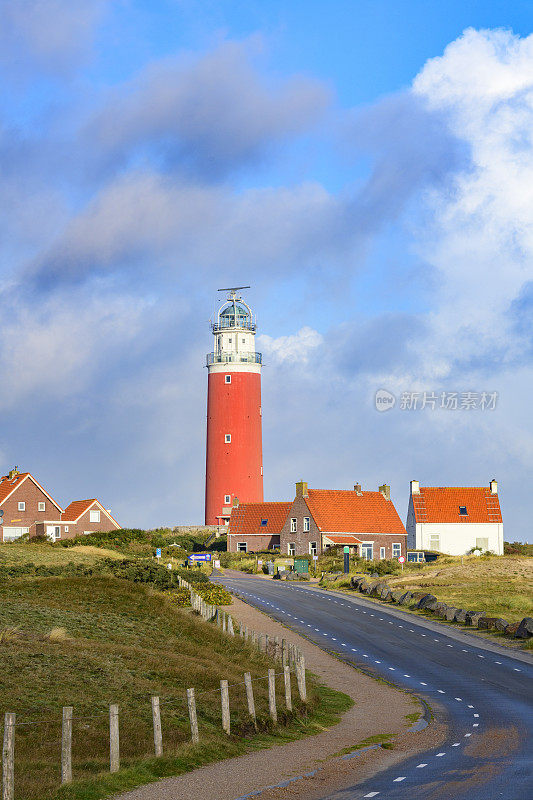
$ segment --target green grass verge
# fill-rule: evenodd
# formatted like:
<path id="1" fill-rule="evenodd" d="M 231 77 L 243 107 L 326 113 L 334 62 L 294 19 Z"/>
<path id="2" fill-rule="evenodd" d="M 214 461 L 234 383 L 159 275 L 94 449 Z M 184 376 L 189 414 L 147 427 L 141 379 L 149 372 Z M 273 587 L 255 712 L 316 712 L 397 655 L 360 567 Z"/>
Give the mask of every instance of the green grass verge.
<path id="1" fill-rule="evenodd" d="M 285 711 L 282 679 L 277 679 L 278 727 L 273 730 L 268 715 L 267 669 L 274 665 L 266 656 L 239 639 L 222 635 L 217 626 L 204 623 L 188 610 L 174 607 L 164 595 L 141 584 L 105 576 L 53 576 L 10 579 L 0 585 L 0 655 L 3 669 L 0 675 L 1 713 L 9 711 L 17 713 L 16 745 L 15 778 L 17 800 L 50 800 L 61 797 L 98 798 L 168 775 L 176 775 L 207 762 L 314 733 L 334 723 L 353 702 L 346 696 L 310 682 L 308 709 L 296 699 L 296 686 L 293 682 L 294 715 Z M 74 784 L 59 789 L 62 706 L 74 706 L 73 745 Z M 108 712 L 111 702 L 120 705 L 121 773 L 108 774 Z M 165 757 L 154 760 L 150 696 L 160 696 Z M 192 686 L 196 689 L 201 746 L 191 747 L 185 690 Z M 229 680 L 233 736 L 227 737 L 221 730 L 219 685 L 222 678 Z M 249 720 L 243 681 L 246 670 L 252 674 L 259 729 L 257 734 Z"/>

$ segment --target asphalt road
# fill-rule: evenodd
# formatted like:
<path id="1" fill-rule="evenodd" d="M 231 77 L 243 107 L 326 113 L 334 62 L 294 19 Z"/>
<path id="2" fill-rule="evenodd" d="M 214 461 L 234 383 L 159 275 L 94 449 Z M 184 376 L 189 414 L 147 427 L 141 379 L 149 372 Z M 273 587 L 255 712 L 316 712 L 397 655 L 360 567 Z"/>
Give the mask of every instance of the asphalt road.
<path id="1" fill-rule="evenodd" d="M 450 737 L 440 748 L 425 752 L 356 786 L 348 786 L 323 800 L 356 800 L 375 797 L 379 800 L 455 800 L 466 797 L 470 800 L 533 800 L 533 666 L 530 658 L 510 655 L 501 648 L 477 643 L 474 638 L 391 607 L 355 596 L 307 588 L 301 583 L 288 583 L 232 574 L 216 578 L 252 605 L 341 658 L 424 698 L 431 706 L 436 704 L 445 709 Z M 384 707 L 375 713 L 387 714 Z"/>

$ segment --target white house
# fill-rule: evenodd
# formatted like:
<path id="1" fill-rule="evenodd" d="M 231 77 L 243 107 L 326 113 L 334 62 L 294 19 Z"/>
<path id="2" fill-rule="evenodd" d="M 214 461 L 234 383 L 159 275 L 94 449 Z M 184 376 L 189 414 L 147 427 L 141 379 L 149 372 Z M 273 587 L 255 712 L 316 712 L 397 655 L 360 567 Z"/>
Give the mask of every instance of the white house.
<path id="1" fill-rule="evenodd" d="M 428 550 L 437 551 L 451 555 L 462 555 L 476 547 L 503 555 L 503 526 L 498 494 L 497 481 L 493 479 L 488 488 L 480 487 L 421 487 L 419 481 L 413 480 L 410 484 L 411 489 L 406 526 L 408 550 Z"/>

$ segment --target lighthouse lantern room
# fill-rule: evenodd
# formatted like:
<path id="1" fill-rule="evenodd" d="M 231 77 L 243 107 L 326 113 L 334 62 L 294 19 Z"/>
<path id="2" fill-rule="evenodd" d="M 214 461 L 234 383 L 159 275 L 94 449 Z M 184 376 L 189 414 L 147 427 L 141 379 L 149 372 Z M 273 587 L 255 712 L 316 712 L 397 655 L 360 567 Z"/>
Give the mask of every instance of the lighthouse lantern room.
<path id="1" fill-rule="evenodd" d="M 250 307 L 241 299 L 240 290 L 250 287 L 235 287 L 221 290 L 228 293 L 211 326 L 214 338 L 214 350 L 207 355 L 208 380 L 206 470 L 205 522 L 208 526 L 228 524 L 232 506 L 237 498 L 240 503 L 263 501 L 262 435 L 261 428 L 261 374 L 262 356 L 255 349 L 256 326 Z"/>

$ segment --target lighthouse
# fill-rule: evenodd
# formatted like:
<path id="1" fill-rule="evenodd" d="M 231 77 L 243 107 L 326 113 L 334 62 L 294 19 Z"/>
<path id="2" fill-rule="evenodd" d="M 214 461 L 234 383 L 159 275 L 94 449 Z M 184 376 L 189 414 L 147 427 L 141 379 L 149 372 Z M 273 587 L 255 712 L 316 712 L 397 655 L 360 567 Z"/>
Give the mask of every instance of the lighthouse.
<path id="1" fill-rule="evenodd" d="M 211 325 L 214 338 L 213 351 L 207 354 L 208 384 L 207 415 L 205 525 L 227 525 L 235 498 L 241 503 L 263 501 L 262 435 L 261 424 L 261 375 L 262 355 L 255 350 L 256 325 L 250 307 L 241 298 L 240 291 L 250 287 L 235 287 L 221 290 L 228 294 Z"/>

